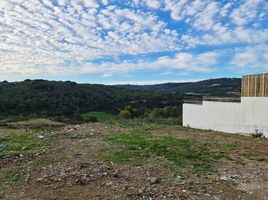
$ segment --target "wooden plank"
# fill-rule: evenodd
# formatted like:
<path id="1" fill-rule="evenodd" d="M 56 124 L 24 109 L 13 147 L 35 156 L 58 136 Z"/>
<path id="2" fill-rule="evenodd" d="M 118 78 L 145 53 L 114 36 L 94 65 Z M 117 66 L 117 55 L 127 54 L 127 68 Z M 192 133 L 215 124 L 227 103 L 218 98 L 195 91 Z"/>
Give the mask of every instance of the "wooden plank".
<path id="1" fill-rule="evenodd" d="M 247 97 L 248 95 L 248 75 L 244 76 L 243 75 L 242 82 L 242 95 L 241 93 L 242 97 Z"/>
<path id="2" fill-rule="evenodd" d="M 256 93 L 254 92 L 256 91 L 255 88 L 256 75 L 250 75 L 249 78 L 249 97 L 255 97 Z"/>
<path id="3" fill-rule="evenodd" d="M 268 73 L 264 74 L 265 81 L 264 82 L 264 96 L 267 97 L 268 97 Z"/>
<path id="4" fill-rule="evenodd" d="M 262 97 L 263 95 L 263 74 L 257 74 L 259 75 L 255 75 L 256 81 L 255 80 L 256 86 L 255 85 L 256 92 L 255 90 L 256 94 L 256 97 Z"/>

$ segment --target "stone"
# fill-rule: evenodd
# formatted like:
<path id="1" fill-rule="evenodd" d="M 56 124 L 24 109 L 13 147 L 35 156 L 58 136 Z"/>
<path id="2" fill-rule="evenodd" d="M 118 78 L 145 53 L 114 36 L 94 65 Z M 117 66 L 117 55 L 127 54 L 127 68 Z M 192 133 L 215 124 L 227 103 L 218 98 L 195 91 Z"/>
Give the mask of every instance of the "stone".
<path id="1" fill-rule="evenodd" d="M 220 180 L 225 181 L 234 181 L 234 180 L 231 176 L 225 175 L 224 175 L 220 177 Z"/>
<path id="2" fill-rule="evenodd" d="M 46 137 L 42 135 L 38 135 L 37 138 L 40 139 L 44 139 Z"/>
<path id="3" fill-rule="evenodd" d="M 156 184 L 160 183 L 160 179 L 156 177 L 152 177 L 151 179 L 150 177 L 150 183 L 152 184 Z"/>

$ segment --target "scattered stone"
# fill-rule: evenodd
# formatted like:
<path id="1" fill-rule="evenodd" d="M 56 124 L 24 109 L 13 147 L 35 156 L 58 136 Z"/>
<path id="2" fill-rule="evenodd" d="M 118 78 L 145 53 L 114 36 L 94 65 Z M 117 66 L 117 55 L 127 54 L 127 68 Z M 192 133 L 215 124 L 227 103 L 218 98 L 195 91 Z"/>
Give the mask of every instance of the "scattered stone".
<path id="1" fill-rule="evenodd" d="M 181 179 L 184 178 L 178 175 L 177 178 L 177 179 Z"/>
<path id="2" fill-rule="evenodd" d="M 42 135 L 38 135 L 37 138 L 40 139 L 44 139 L 46 137 Z"/>
<path id="3" fill-rule="evenodd" d="M 172 193 L 173 192 L 168 192 L 167 197 L 168 198 L 170 198 L 174 196 Z"/>
<path id="4" fill-rule="evenodd" d="M 151 179 L 150 177 L 150 184 L 156 184 L 160 183 L 160 179 L 156 177 L 152 177 Z"/>
<path id="5" fill-rule="evenodd" d="M 90 181 L 89 177 L 85 174 L 81 176 L 82 177 L 77 178 L 75 182 L 81 185 L 86 185 L 90 183 Z"/>
<path id="6" fill-rule="evenodd" d="M 231 176 L 225 175 L 224 175 L 220 177 L 220 180 L 225 181 L 234 181 L 234 180 Z"/>
<path id="7" fill-rule="evenodd" d="M 106 183 L 107 186 L 110 186 L 114 183 L 112 181 L 108 181 L 110 182 Z"/>
<path id="8" fill-rule="evenodd" d="M 83 162 L 85 163 L 81 163 L 79 168 L 82 169 L 87 168 L 92 164 L 88 162 Z"/>
<path id="9" fill-rule="evenodd" d="M 207 197 L 211 197 L 212 195 L 208 193 L 206 193 L 205 196 Z"/>
<path id="10" fill-rule="evenodd" d="M 116 171 L 113 173 L 113 177 L 118 178 L 119 176 L 118 171 Z"/>

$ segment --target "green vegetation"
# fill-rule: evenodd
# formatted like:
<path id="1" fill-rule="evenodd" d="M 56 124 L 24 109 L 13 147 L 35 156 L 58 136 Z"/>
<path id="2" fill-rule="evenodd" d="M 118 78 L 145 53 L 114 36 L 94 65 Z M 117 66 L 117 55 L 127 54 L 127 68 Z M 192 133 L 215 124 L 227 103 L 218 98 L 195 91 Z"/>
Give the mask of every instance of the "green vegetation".
<path id="1" fill-rule="evenodd" d="M 32 155 L 36 153 L 41 149 L 48 144 L 46 140 L 37 138 L 38 128 L 47 129 L 48 124 L 50 126 L 54 125 L 56 126 L 63 124 L 49 120 L 43 119 L 34 119 L 32 120 L 23 121 L 17 122 L 12 122 L 7 126 L 14 126 L 14 130 L 12 129 L 5 129 L 9 133 L 5 136 L 0 137 L 0 161 L 5 161 L 5 159 L 12 159 L 18 157 L 27 157 L 27 155 Z M 5 191 L 7 186 L 17 182 L 21 182 L 25 177 L 25 171 L 20 165 L 18 166 L 15 165 L 11 167 L 4 167 L 0 168 L 0 199 L 8 199 L 7 195 Z M 15 127 L 21 127 L 21 126 L 29 128 L 29 130 L 27 131 Z M 31 130 L 30 128 L 35 128 Z"/>
<path id="2" fill-rule="evenodd" d="M 79 84 L 68 81 L 64 82 L 58 81 L 34 80 L 26 80 L 22 82 L 16 82 L 10 83 L 6 81 L 0 83 L 0 113 L 3 119 L 9 116 L 16 116 L 17 118 L 30 117 L 52 117 L 74 119 L 76 120 L 83 113 L 91 111 L 105 112 L 113 114 L 118 114 L 119 111 L 127 105 L 130 105 L 138 110 L 138 114 L 142 115 L 145 110 L 168 105 L 180 105 L 182 102 L 182 98 L 180 94 L 171 94 L 148 91 L 129 89 L 111 86 L 86 84 Z"/>
<path id="3" fill-rule="evenodd" d="M 34 135 L 35 134 L 29 133 L 31 132 L 14 131 L 14 132 L 7 136 L 2 138 L 0 138 L 0 145 L 1 143 L 2 147 L 0 150 L 0 159 L 9 158 L 9 157 L 18 156 L 30 153 L 32 153 L 39 149 L 43 146 L 45 145 L 45 141 L 36 139 Z"/>
<path id="4" fill-rule="evenodd" d="M 120 112 L 118 116 L 119 116 L 119 118 L 124 120 L 127 119 L 133 119 L 136 115 L 137 110 L 136 112 L 135 108 L 134 110 L 132 106 L 129 105 L 127 106 L 122 110 Z"/>
<path id="5" fill-rule="evenodd" d="M 149 118 L 153 119 L 166 118 L 179 118 L 180 116 L 180 111 L 178 107 L 176 106 L 167 106 L 163 108 L 154 108 L 149 114 L 148 112 Z"/>
<path id="6" fill-rule="evenodd" d="M 154 137 L 150 134 L 151 130 L 155 130 L 155 127 L 149 127 L 145 125 L 144 127 L 137 128 L 133 131 L 127 134 L 123 134 L 119 135 L 111 136 L 107 138 L 108 142 L 114 145 L 113 148 L 106 151 L 104 149 L 104 154 L 108 160 L 118 163 L 128 163 L 141 164 L 145 162 L 152 156 L 166 159 L 176 165 L 185 167 L 188 165 L 192 166 L 194 170 L 210 170 L 211 164 L 215 162 L 219 158 L 223 156 L 221 153 L 215 152 L 211 150 L 211 144 L 207 143 L 202 143 L 194 140 L 186 139 L 178 139 L 170 137 Z"/>
<path id="7" fill-rule="evenodd" d="M 24 178 L 24 170 L 22 168 L 18 167 L 12 167 L 10 168 L 1 168 L 0 171 L 0 199 L 7 199 L 7 195 L 5 191 L 6 190 L 6 186 L 8 185 L 22 181 Z"/>
<path id="8" fill-rule="evenodd" d="M 154 91 L 161 92 L 174 92 L 182 94 L 191 93 L 199 94 L 205 96 L 230 96 L 235 97 L 240 95 L 241 82 L 241 78 L 222 78 L 220 79 L 213 79 L 196 82 L 180 83 L 168 83 L 152 85 L 119 85 L 119 87 L 135 89 Z"/>
<path id="9" fill-rule="evenodd" d="M 105 112 L 87 112 L 89 113 L 85 113 L 81 115 L 82 120 L 86 122 L 93 122 L 100 121 L 100 122 L 112 120 L 114 117 L 113 115 Z"/>
<path id="10" fill-rule="evenodd" d="M 11 126 L 15 126 L 30 127 L 34 128 L 47 127 L 56 127 L 63 126 L 63 124 L 64 123 L 55 121 L 48 119 L 36 118 L 34 119 L 30 119 L 21 121 L 11 122 L 7 123 L 7 125 Z"/>
<path id="11" fill-rule="evenodd" d="M 122 119 L 132 119 L 133 117 L 129 111 L 127 110 L 121 110 L 119 114 L 119 118 Z"/>

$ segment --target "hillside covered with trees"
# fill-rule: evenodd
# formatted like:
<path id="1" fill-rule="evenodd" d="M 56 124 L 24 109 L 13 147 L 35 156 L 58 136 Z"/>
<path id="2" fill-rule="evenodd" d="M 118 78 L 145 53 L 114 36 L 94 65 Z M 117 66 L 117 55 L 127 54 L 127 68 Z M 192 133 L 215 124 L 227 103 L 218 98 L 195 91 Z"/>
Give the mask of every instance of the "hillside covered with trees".
<path id="1" fill-rule="evenodd" d="M 181 94 L 172 94 L 157 92 L 141 90 L 123 88 L 111 86 L 86 84 L 79 84 L 68 81 L 64 82 L 58 81 L 34 80 L 26 80 L 22 82 L 0 82 L 0 116 L 8 116 L 12 115 L 17 116 L 21 115 L 26 116 L 59 117 L 76 117 L 83 113 L 93 111 L 101 111 L 116 114 L 120 112 L 125 106 L 130 105 L 136 109 L 138 113 L 143 114 L 145 110 L 158 107 L 181 105 Z"/>
<path id="2" fill-rule="evenodd" d="M 167 83 L 151 85 L 116 85 L 119 87 L 133 89 L 147 90 L 151 91 L 166 92 L 170 92 L 184 94 L 196 94 L 204 96 L 227 96 L 231 97 L 240 96 L 241 80 L 240 78 L 221 78 L 219 79 L 212 79 L 195 82 L 177 83 Z"/>

